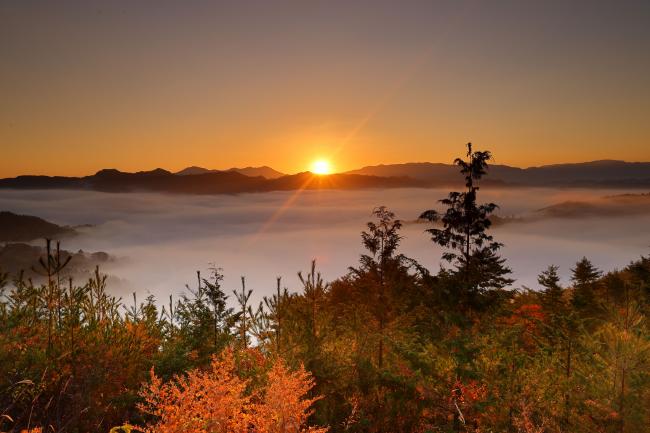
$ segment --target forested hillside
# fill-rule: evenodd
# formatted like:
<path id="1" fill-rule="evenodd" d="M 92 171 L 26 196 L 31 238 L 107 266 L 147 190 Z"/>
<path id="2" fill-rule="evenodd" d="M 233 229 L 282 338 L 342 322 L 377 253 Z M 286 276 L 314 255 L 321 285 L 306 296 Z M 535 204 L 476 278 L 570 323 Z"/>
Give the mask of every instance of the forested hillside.
<path id="1" fill-rule="evenodd" d="M 38 286 L 20 275 L 0 275 L 0 431 L 84 432 L 133 431 L 162 432 L 519 432 L 523 433 L 564 432 L 639 432 L 650 431 L 650 257 L 635 258 L 624 270 L 597 270 L 587 258 L 577 257 L 569 287 L 561 286 L 557 265 L 540 263 L 539 287 L 516 289 L 507 263 L 500 255 L 501 243 L 492 237 L 490 217 L 498 205 L 480 201 L 480 186 L 492 155 L 468 147 L 467 156 L 455 161 L 466 186 L 436 203 L 422 203 L 422 219 L 432 221 L 425 235 L 444 250 L 442 269 L 428 269 L 400 251 L 402 222 L 386 207 L 378 207 L 359 238 L 363 253 L 346 274 L 333 281 L 323 281 L 315 261 L 300 275 L 301 287 L 285 287 L 278 277 L 276 293 L 254 306 L 244 276 L 238 289 L 222 287 L 224 270 L 214 267 L 208 276 L 198 273 L 181 298 L 118 300 L 106 292 L 106 278 L 99 269 L 87 283 L 64 279 L 66 264 L 51 248 L 36 266 L 47 282 Z"/>

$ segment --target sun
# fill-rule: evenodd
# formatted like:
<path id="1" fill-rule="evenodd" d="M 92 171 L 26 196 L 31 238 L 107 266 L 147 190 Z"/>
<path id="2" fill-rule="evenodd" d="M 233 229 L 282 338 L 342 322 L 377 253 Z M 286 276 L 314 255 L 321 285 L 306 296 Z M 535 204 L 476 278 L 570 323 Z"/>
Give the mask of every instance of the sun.
<path id="1" fill-rule="evenodd" d="M 313 162 L 312 165 L 311 171 L 316 174 L 321 175 L 326 175 L 331 173 L 331 167 L 329 161 L 321 159 L 320 159 Z"/>

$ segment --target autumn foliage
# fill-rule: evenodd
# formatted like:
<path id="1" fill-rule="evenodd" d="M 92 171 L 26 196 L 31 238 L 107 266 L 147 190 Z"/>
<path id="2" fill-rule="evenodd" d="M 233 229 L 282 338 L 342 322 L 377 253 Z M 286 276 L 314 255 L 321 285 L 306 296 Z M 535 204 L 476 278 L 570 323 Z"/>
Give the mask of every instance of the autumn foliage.
<path id="1" fill-rule="evenodd" d="M 151 371 L 151 383 L 141 392 L 144 402 L 139 406 L 142 411 L 153 416 L 155 420 L 142 429 L 146 432 L 165 433 L 185 432 L 190 433 L 243 433 L 247 432 L 274 433 L 326 432 L 327 428 L 306 427 L 308 418 L 312 412 L 311 406 L 318 398 L 307 397 L 314 384 L 311 375 L 301 367 L 293 372 L 288 369 L 283 361 L 279 359 L 274 362 L 266 375 L 266 380 L 262 387 L 251 389 L 251 381 L 240 377 L 232 350 L 228 349 L 220 356 L 213 359 L 208 369 L 194 369 L 165 383 Z"/>

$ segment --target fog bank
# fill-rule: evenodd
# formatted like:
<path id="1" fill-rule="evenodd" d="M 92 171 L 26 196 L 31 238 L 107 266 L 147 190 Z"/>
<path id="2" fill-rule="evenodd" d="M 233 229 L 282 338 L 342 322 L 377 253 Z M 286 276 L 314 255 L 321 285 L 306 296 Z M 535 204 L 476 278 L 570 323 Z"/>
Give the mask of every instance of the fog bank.
<path id="1" fill-rule="evenodd" d="M 405 221 L 401 251 L 435 272 L 439 266 L 441 250 L 430 242 L 423 224 L 412 223 L 424 209 L 439 208 L 436 201 L 446 195 L 447 191 L 431 189 L 393 189 L 389 190 L 277 192 L 256 194 L 199 196 L 140 193 L 116 194 L 81 191 L 0 191 L 0 210 L 39 216 L 58 224 L 72 225 L 93 224 L 78 230 L 81 234 L 64 242 L 67 250 L 106 251 L 119 259 L 104 270 L 117 278 L 111 290 L 120 297 L 135 291 L 141 296 L 151 293 L 160 298 L 181 292 L 187 282 L 194 288 L 197 270 L 205 271 L 212 264 L 224 269 L 226 293 L 238 287 L 242 274 L 258 298 L 273 291 L 276 276 L 282 276 L 284 285 L 293 290 L 300 288 L 296 271 L 308 269 L 313 257 L 327 281 L 343 275 L 349 266 L 356 265 L 362 250 L 359 235 L 375 206 L 386 205 Z M 567 189 L 536 189 L 481 190 L 480 201 L 493 201 L 500 205 L 499 215 L 523 217 L 527 222 L 509 223 L 493 228 L 495 239 L 505 244 L 502 252 L 513 272 L 517 287 L 524 285 L 537 289 L 536 275 L 549 264 L 559 265 L 564 282 L 568 281 L 570 267 L 583 256 L 588 256 L 601 269 L 619 268 L 650 251 L 650 212 L 594 212 L 591 206 L 589 215 L 571 218 L 534 212 L 539 209 L 562 202 L 598 203 L 602 196 L 618 194 L 626 191 Z"/>

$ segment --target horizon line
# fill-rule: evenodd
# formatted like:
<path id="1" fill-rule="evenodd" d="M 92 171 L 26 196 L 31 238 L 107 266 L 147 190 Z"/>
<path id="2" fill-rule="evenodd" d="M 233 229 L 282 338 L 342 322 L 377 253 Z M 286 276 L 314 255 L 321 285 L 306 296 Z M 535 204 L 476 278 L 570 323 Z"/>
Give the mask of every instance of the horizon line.
<path id="1" fill-rule="evenodd" d="M 121 173 L 146 173 L 158 170 L 163 170 L 172 174 L 177 174 L 189 168 L 195 168 L 219 172 L 224 172 L 251 169 L 270 169 L 284 176 L 293 175 L 310 172 L 312 171 L 308 169 L 292 172 L 286 172 L 278 170 L 267 164 L 263 164 L 258 166 L 252 165 L 248 165 L 241 167 L 231 167 L 223 169 L 219 168 L 209 168 L 197 165 L 191 164 L 177 170 L 172 170 L 158 166 L 151 169 L 144 169 L 133 171 L 128 171 L 113 167 L 103 167 L 89 174 L 79 175 L 49 174 L 38 174 L 32 173 L 20 174 L 13 176 L 6 176 L 0 177 L 0 179 L 5 179 L 26 176 L 63 177 L 83 177 L 92 176 L 104 170 L 115 170 Z M 633 161 L 618 159 L 607 159 L 601 159 L 572 162 L 562 162 L 547 164 L 528 166 L 524 167 L 520 166 L 499 163 L 489 164 L 489 166 L 497 166 L 506 167 L 524 170 L 547 167 L 577 165 L 601 163 L 647 164 L 649 165 L 650 161 Z M 364 165 L 353 169 L 329 173 L 329 175 L 338 174 L 346 174 L 367 168 L 376 167 L 425 164 L 453 166 L 453 162 L 411 161 L 407 162 L 383 163 Z"/>

